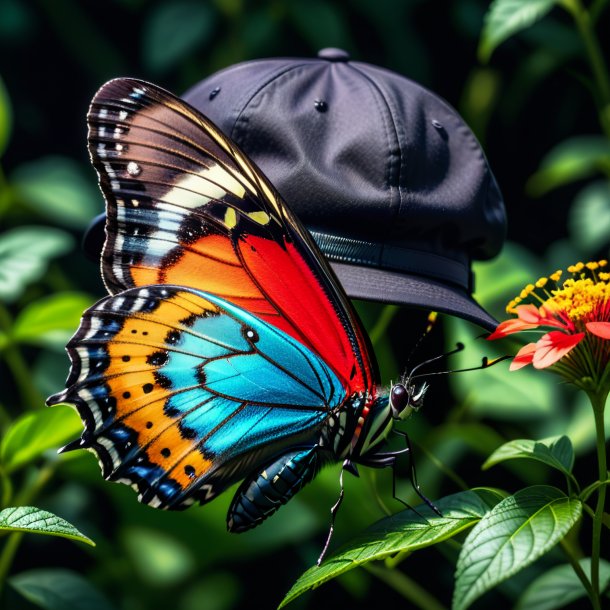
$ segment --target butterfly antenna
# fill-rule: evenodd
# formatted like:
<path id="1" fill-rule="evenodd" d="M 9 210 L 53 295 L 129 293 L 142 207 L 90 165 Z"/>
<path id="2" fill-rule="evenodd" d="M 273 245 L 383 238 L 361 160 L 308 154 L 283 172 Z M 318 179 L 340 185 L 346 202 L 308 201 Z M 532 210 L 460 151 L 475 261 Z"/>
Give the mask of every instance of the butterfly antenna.
<path id="1" fill-rule="evenodd" d="M 433 357 L 420 363 L 414 367 L 404 379 L 404 384 L 408 385 L 413 378 L 424 376 L 422 375 L 414 375 L 414 373 L 423 367 L 434 362 L 439 360 L 450 356 L 460 352 L 465 348 L 464 344 L 458 341 L 455 348 L 447 352 Z"/>
<path id="2" fill-rule="evenodd" d="M 415 343 L 408 356 L 405 362 L 409 363 L 414 355 L 415 354 L 425 338 L 428 336 L 436 324 L 436 321 L 438 317 L 438 312 L 431 311 L 427 318 L 427 324 L 425 329 Z"/>
<path id="3" fill-rule="evenodd" d="M 486 369 L 512 357 L 509 355 L 504 355 L 489 361 L 488 357 L 483 357 L 480 365 L 476 366 L 459 369 L 451 369 L 443 371 L 430 372 L 417 375 L 413 375 L 416 369 L 413 369 L 408 379 L 410 381 L 414 379 L 419 378 L 437 375 L 443 375 L 453 373 L 458 373 Z M 423 363 L 415 368 L 421 368 L 419 367 L 443 356 L 440 356 Z M 450 355 L 462 350 L 454 350 L 443 355 Z"/>

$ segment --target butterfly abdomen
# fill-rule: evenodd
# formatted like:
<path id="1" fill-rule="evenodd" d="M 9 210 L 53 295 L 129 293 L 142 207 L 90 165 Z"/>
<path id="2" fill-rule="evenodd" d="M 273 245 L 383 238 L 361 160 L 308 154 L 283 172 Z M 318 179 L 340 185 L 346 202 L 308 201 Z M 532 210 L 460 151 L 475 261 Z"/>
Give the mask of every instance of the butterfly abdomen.
<path id="1" fill-rule="evenodd" d="M 282 455 L 258 473 L 243 482 L 236 493 L 228 512 L 227 521 L 228 530 L 235 533 L 239 533 L 255 527 L 274 513 L 316 476 L 322 466 L 333 459 L 333 454 L 316 444 L 315 446 L 294 450 Z"/>

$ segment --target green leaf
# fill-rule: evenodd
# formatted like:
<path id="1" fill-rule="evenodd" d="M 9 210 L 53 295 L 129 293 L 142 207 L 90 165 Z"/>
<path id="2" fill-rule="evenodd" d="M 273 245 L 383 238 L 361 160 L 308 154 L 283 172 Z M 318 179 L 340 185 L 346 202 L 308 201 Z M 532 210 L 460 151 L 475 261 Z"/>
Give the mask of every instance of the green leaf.
<path id="1" fill-rule="evenodd" d="M 583 252 L 592 256 L 610 243 L 610 184 L 606 181 L 597 181 L 586 186 L 575 198 L 571 205 L 568 223 L 574 242 Z"/>
<path id="2" fill-rule="evenodd" d="M 478 54 L 481 61 L 485 62 L 489 60 L 494 50 L 503 42 L 517 33 L 531 26 L 545 16 L 559 0 L 494 0 L 491 5 L 485 17 L 485 21 L 479 45 Z"/>
<path id="3" fill-rule="evenodd" d="M 11 586 L 32 603 L 46 610 L 113 610 L 113 606 L 108 601 L 99 591 L 92 586 L 88 580 L 76 573 L 65 569 L 39 569 L 23 572 L 9 579 Z"/>
<path id="4" fill-rule="evenodd" d="M 58 346 L 63 347 L 74 333 L 79 324 L 83 311 L 92 304 L 93 299 L 84 293 L 74 292 L 61 292 L 33 302 L 22 310 L 15 321 L 12 336 L 15 341 L 44 346 Z"/>
<path id="5" fill-rule="evenodd" d="M 6 432 L 0 444 L 0 456 L 4 469 L 11 472 L 38 458 L 47 450 L 59 448 L 79 435 L 82 430 L 82 423 L 79 416 L 71 407 L 58 405 L 52 408 L 47 408 L 23 415 L 14 422 Z"/>
<path id="6" fill-rule="evenodd" d="M 214 31 L 216 23 L 216 14 L 210 4 L 191 0 L 181 1 L 161 4 L 151 11 L 143 29 L 143 52 L 144 60 L 151 70 L 162 72 L 173 67 L 193 53 L 196 48 L 201 46 L 209 40 Z"/>
<path id="7" fill-rule="evenodd" d="M 80 165 L 70 158 L 58 156 L 48 156 L 19 166 L 12 174 L 11 180 L 19 196 L 31 210 L 65 227 L 80 229 L 86 227 L 94 216 L 102 211 L 102 198 L 96 187 L 93 175 L 86 178 Z"/>
<path id="8" fill-rule="evenodd" d="M 83 542 L 92 546 L 96 546 L 94 542 L 65 520 L 47 511 L 35 507 L 27 506 L 21 507 L 11 507 L 0 511 L 0 531 L 11 532 L 24 532 L 56 536 Z"/>
<path id="9" fill-rule="evenodd" d="M 1 158 L 8 144 L 10 138 L 12 121 L 12 113 L 10 99 L 2 78 L 0 76 L 0 156 Z"/>
<path id="10" fill-rule="evenodd" d="M 550 150 L 542 160 L 539 168 L 529 179 L 526 185 L 526 190 L 531 196 L 538 197 L 558 187 L 593 175 L 599 172 L 610 172 L 610 141 L 602 136 L 579 136 L 567 139 Z"/>
<path id="11" fill-rule="evenodd" d="M 574 462 L 574 452 L 570 439 L 566 436 L 558 436 L 538 441 L 527 439 L 514 440 L 506 443 L 497 449 L 486 461 L 481 468 L 485 470 L 503 461 L 512 459 L 525 458 L 537 460 L 557 469 L 570 478 Z"/>
<path id="12" fill-rule="evenodd" d="M 553 567 L 534 580 L 523 593 L 515 606 L 514 610 L 553 610 L 561 608 L 587 595 L 586 591 L 570 564 L 564 564 Z M 600 559 L 600 590 L 603 590 L 610 585 L 610 562 Z M 590 557 L 579 561 L 584 573 L 590 576 Z"/>
<path id="13" fill-rule="evenodd" d="M 280 606 L 284 606 L 308 590 L 315 588 L 327 581 L 370 561 L 382 559 L 399 552 L 409 552 L 432 545 L 452 537 L 480 520 L 502 497 L 497 491 L 483 488 L 457 493 L 440 499 L 435 503 L 443 516 L 439 516 L 426 505 L 420 505 L 416 509 L 420 515 L 411 510 L 406 510 L 379 521 L 329 557 L 319 566 L 312 567 L 299 578 L 287 594 Z"/>
<path id="14" fill-rule="evenodd" d="M 571 528 L 581 516 L 582 504 L 578 499 L 565 496 L 561 490 L 548 486 L 540 485 L 523 489 L 498 503 L 473 529 L 466 538 L 459 557 L 456 570 L 456 582 L 452 610 L 464 610 L 484 593 L 529 565 L 555 545 Z"/>
<path id="15" fill-rule="evenodd" d="M 41 278 L 45 271 L 50 260 L 68 252 L 73 246 L 73 239 L 69 234 L 61 230 L 49 227 L 35 226 L 23 226 L 6 232 L 0 236 L 0 300 L 12 301 L 20 296 L 27 285 Z"/>

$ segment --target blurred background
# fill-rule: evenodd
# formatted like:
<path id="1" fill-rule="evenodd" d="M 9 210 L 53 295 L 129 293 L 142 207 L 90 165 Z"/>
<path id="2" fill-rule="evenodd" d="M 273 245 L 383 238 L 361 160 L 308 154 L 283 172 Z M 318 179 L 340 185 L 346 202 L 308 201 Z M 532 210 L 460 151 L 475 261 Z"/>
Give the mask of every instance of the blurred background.
<path id="1" fill-rule="evenodd" d="M 396 70 L 433 90 L 459 110 L 481 141 L 505 198 L 509 217 L 508 244 L 499 259 L 476 265 L 477 298 L 502 320 L 505 305 L 524 285 L 577 260 L 607 257 L 610 240 L 610 141 L 598 114 L 599 91 L 587 61 L 582 39 L 568 14 L 558 8 L 491 51 L 480 42 L 489 3 L 482 0 L 347 0 L 343 2 L 259 0 L 0 0 L 0 422 L 6 438 L 1 446 L 4 507 L 31 503 L 67 519 L 98 544 L 95 548 L 61 538 L 27 535 L 7 551 L 7 537 L 0 541 L 0 576 L 11 574 L 2 598 L 6 608 L 57 608 L 40 592 L 59 587 L 76 608 L 211 610 L 277 606 L 296 578 L 315 562 L 329 528 L 329 510 L 338 495 L 338 468 L 329 468 L 261 528 L 239 536 L 226 534 L 225 518 L 231 491 L 204 507 L 173 515 L 139 505 L 132 490 L 102 481 L 94 456 L 81 452 L 58 458 L 54 449 L 79 434 L 80 422 L 67 407 L 43 411 L 44 396 L 62 389 L 69 365 L 62 346 L 77 327 L 83 309 L 105 294 L 96 263 L 85 258 L 79 244 L 85 227 L 104 207 L 87 154 L 85 118 L 89 102 L 101 83 L 118 76 L 132 76 L 155 82 L 178 95 L 212 72 L 242 60 L 275 56 L 314 56 L 321 47 L 344 47 L 353 58 Z M 459 490 L 461 485 L 500 485 L 510 490 L 512 481 L 552 482 L 547 471 L 517 464 L 483 473 L 479 468 L 486 456 L 506 439 L 568 433 L 575 445 L 582 474 L 592 467 L 593 429 L 586 406 L 550 375 L 509 375 L 503 364 L 483 372 L 436 377 L 424 408 L 406 425 L 414 445 L 420 485 L 430 499 Z M 400 586 L 421 587 L 431 592 L 441 608 L 450 604 L 456 547 L 446 543 L 414 554 L 391 573 L 356 570 L 296 600 L 293 608 L 368 608 L 383 603 L 411 607 Z M 358 308 L 373 339 L 385 382 L 398 379 L 425 324 L 425 313 L 358 302 Z M 363 470 L 360 480 L 347 476 L 345 501 L 338 517 L 333 549 L 400 505 L 391 498 L 391 473 Z M 494 349 L 477 338 L 481 331 L 457 320 L 443 319 L 411 359 L 418 362 L 462 340 L 468 347 L 447 367 L 474 366 Z M 475 607 L 508 607 L 534 572 L 527 570 L 487 596 Z M 596 32 L 609 32 L 610 20 L 604 2 L 593 2 Z M 610 37 L 600 36 L 603 56 L 609 57 Z M 406 476 L 401 495 L 415 504 Z"/>

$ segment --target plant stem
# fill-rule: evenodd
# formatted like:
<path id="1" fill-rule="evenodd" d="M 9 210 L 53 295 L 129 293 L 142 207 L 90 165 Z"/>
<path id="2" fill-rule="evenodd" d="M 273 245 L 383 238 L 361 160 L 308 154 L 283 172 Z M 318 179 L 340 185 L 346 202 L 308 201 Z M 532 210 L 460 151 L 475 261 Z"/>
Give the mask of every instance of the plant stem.
<path id="1" fill-rule="evenodd" d="M 594 30 L 595 21 L 588 10 L 583 6 L 581 0 L 563 0 L 563 4 L 572 15 L 584 44 L 586 53 L 591 67 L 597 91 L 597 101 L 600 122 L 606 136 L 610 139 L 610 81 L 603 54 Z M 599 7 L 595 10 L 599 13 Z"/>
<path id="2" fill-rule="evenodd" d="M 398 570 L 392 570 L 370 563 L 368 563 L 362 566 L 369 572 L 391 587 L 421 610 L 445 610 L 445 606 L 421 587 L 417 583 L 402 572 Z"/>
<path id="3" fill-rule="evenodd" d="M 601 539 L 607 484 L 601 484 L 597 491 L 597 502 L 593 520 L 592 537 L 591 578 L 591 583 L 594 597 L 597 602 L 597 608 L 601 607 L 600 600 L 599 577 L 599 570 Z M 599 479 L 600 483 L 605 483 L 608 479 L 605 439 L 604 414 L 604 409 L 607 396 L 607 392 L 589 394 L 594 413 L 596 433 L 596 444 L 598 461 Z"/>
<path id="4" fill-rule="evenodd" d="M 577 576 L 583 585 L 590 599 L 593 600 L 594 596 L 593 589 L 588 577 L 581 566 L 570 545 L 565 538 L 560 541 L 560 544 L 572 567 Z"/>
<path id="5" fill-rule="evenodd" d="M 34 387 L 28 367 L 18 347 L 13 343 L 11 338 L 12 318 L 8 310 L 0 303 L 0 328 L 8 335 L 8 342 L 0 353 L 2 354 L 6 363 L 9 368 L 18 387 L 24 407 L 30 409 L 39 407 L 44 403 L 44 399 Z"/>
<path id="6" fill-rule="evenodd" d="M 13 532 L 7 539 L 4 547 L 0 556 L 0 592 L 2 591 L 10 568 L 23 536 L 23 532 Z"/>

